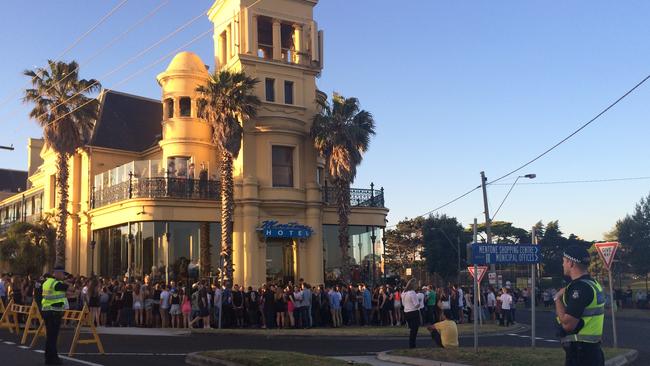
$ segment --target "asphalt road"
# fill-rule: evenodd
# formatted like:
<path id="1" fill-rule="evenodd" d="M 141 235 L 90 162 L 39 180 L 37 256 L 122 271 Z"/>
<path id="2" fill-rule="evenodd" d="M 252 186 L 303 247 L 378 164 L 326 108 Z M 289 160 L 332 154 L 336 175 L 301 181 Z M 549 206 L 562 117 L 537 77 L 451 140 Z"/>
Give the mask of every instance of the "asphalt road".
<path id="1" fill-rule="evenodd" d="M 330 356 L 353 356 L 366 355 L 385 350 L 406 347 L 408 339 L 395 337 L 389 338 L 319 337 L 238 336 L 229 335 L 197 334 L 177 336 L 109 335 L 101 335 L 107 355 L 99 355 L 93 345 L 80 345 L 74 359 L 63 360 L 69 365 L 101 365 L 114 366 L 137 365 L 141 366 L 152 365 L 159 366 L 183 364 L 183 358 L 188 353 L 202 350 L 248 348 L 295 351 Z M 650 365 L 650 341 L 646 337 L 650 328 L 650 320 L 642 320 L 616 319 L 619 330 L 619 346 L 639 349 L 639 358 L 634 365 Z M 43 346 L 43 340 L 34 349 L 20 348 L 18 337 L 3 329 L 0 333 L 0 360 L 11 360 L 5 365 L 36 365 L 42 363 L 43 356 L 40 350 Z M 537 346 L 542 347 L 561 347 L 554 337 L 553 314 L 549 312 L 538 312 L 537 321 Z M 500 346 L 530 346 L 530 336 L 526 333 L 494 336 L 483 336 L 479 338 L 479 347 Z M 64 330 L 61 335 L 59 351 L 63 354 L 67 354 L 73 333 L 69 330 Z M 605 326 L 604 345 L 610 345 L 612 340 L 611 323 L 608 318 Z M 530 312 L 519 310 L 516 319 L 521 323 L 530 324 Z M 431 339 L 425 334 L 419 334 L 418 347 L 430 347 Z M 461 338 L 461 345 L 469 347 L 473 345 L 472 337 Z"/>

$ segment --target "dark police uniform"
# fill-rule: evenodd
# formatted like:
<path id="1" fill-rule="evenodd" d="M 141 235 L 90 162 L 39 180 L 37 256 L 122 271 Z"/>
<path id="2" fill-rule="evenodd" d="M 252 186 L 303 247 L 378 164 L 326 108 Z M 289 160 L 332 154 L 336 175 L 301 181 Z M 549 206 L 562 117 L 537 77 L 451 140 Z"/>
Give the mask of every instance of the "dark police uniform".
<path id="1" fill-rule="evenodd" d="M 579 320 L 575 329 L 569 333 L 562 334 L 561 341 L 566 354 L 565 366 L 604 366 L 604 357 L 601 347 L 601 342 L 604 318 L 604 306 L 605 302 L 603 290 L 599 283 L 587 274 L 570 282 L 563 295 L 562 301 L 566 309 L 566 313 Z"/>
<path id="2" fill-rule="evenodd" d="M 42 287 L 42 299 L 41 301 L 43 318 L 45 322 L 46 332 L 45 359 L 45 364 L 57 365 L 62 363 L 58 356 L 57 349 L 57 343 L 58 335 L 61 324 L 63 314 L 67 300 L 65 295 L 68 285 L 53 278 L 47 278 Z"/>

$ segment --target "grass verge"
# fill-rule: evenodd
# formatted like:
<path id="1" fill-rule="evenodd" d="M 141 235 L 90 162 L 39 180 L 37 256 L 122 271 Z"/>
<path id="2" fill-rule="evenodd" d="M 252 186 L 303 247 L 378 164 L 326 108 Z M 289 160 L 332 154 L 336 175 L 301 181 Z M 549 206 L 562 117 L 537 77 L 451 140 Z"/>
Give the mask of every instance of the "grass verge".
<path id="1" fill-rule="evenodd" d="M 472 348 L 467 348 L 463 347 L 454 349 L 427 348 L 405 349 L 401 349 L 390 352 L 391 355 L 411 357 L 440 361 L 463 363 L 474 366 L 537 366 L 560 365 L 564 364 L 564 352 L 559 346 L 556 348 L 540 348 L 504 347 L 488 347 L 480 348 L 478 353 L 475 353 Z M 629 349 L 622 349 L 604 348 L 605 358 L 609 359 L 629 351 Z"/>
<path id="2" fill-rule="evenodd" d="M 349 365 L 348 362 L 331 358 L 304 354 L 300 353 L 279 351 L 253 350 L 247 350 L 226 350 L 201 352 L 200 355 L 203 356 L 231 362 L 246 366 L 273 366 L 296 365 L 325 366 L 342 366 Z M 364 363 L 359 365 L 370 366 Z"/>
<path id="3" fill-rule="evenodd" d="M 192 332 L 199 333 L 242 335 L 288 336 L 326 336 L 375 337 L 391 337 L 408 336 L 409 330 L 404 326 L 400 327 L 352 327 L 330 328 L 292 329 L 192 329 Z M 521 329 L 521 326 L 502 327 L 492 324 L 485 324 L 479 327 L 479 333 L 483 333 L 512 332 Z M 460 336 L 473 334 L 473 324 L 459 324 L 458 328 Z M 420 335 L 429 333 L 425 327 L 421 327 L 419 331 Z"/>

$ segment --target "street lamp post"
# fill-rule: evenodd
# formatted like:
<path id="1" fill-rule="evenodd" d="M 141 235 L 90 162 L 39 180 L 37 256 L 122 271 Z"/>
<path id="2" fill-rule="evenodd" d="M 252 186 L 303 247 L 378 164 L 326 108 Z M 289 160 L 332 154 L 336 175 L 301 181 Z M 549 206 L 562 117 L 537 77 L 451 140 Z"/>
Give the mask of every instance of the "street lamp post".
<path id="1" fill-rule="evenodd" d="M 384 285 L 386 282 L 386 248 L 387 238 L 385 234 L 385 228 L 386 227 L 382 228 L 382 236 L 383 252 L 382 256 L 383 266 L 382 270 L 383 274 L 383 279 Z"/>
<path id="2" fill-rule="evenodd" d="M 93 240 L 90 242 L 91 254 L 91 276 L 94 276 L 94 252 L 96 244 L 96 242 L 97 241 Z"/>
<path id="3" fill-rule="evenodd" d="M 518 176 L 503 200 L 497 209 L 493 217 L 490 219 L 489 210 L 486 185 L 487 181 L 487 177 L 485 175 L 484 171 L 480 171 L 481 179 L 481 184 L 483 195 L 484 210 L 485 216 L 485 221 L 487 240 L 487 244 L 492 244 L 492 237 L 491 226 L 492 220 L 496 215 L 507 198 L 517 182 L 521 178 L 535 179 L 536 174 L 527 174 L 523 176 Z M 490 272 L 495 272 L 495 264 L 490 264 Z"/>
<path id="4" fill-rule="evenodd" d="M 375 231 L 375 227 L 374 225 L 370 228 L 372 228 L 371 238 L 372 252 L 372 282 L 374 287 L 376 284 L 376 271 L 375 250 L 375 243 L 377 236 L 376 238 Z"/>

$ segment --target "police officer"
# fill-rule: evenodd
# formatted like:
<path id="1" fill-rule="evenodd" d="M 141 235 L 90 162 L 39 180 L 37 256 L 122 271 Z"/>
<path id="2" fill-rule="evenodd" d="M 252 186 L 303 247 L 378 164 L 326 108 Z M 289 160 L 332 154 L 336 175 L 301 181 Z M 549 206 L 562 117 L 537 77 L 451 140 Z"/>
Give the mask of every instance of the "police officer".
<path id="1" fill-rule="evenodd" d="M 563 269 L 564 275 L 570 277 L 571 281 L 566 287 L 558 291 L 554 299 L 556 309 L 558 326 L 560 330 L 561 341 L 566 354 L 565 366 L 604 366 L 604 357 L 601 347 L 601 341 L 603 330 L 605 297 L 601 285 L 590 276 L 587 269 L 590 261 L 590 256 L 585 248 L 578 246 L 570 246 L 563 253 Z"/>
<path id="2" fill-rule="evenodd" d="M 41 302 L 42 308 L 42 314 L 45 322 L 46 330 L 45 364 L 50 365 L 60 365 L 62 362 L 57 353 L 57 340 L 63 314 L 67 306 L 66 291 L 69 285 L 62 282 L 66 274 L 62 266 L 55 266 L 53 270 L 53 277 L 48 277 L 42 285 L 42 298 Z"/>

